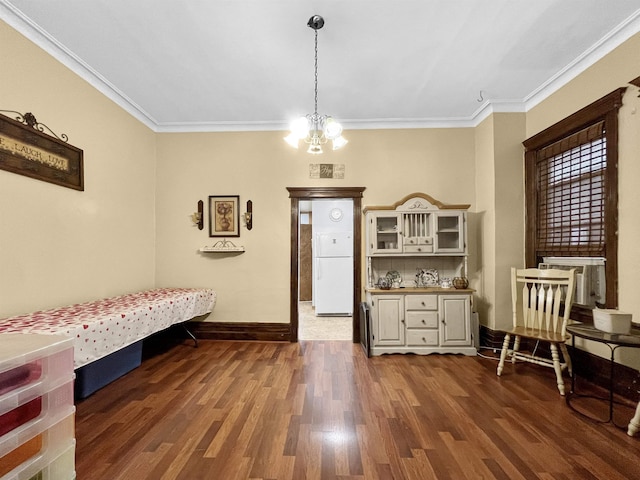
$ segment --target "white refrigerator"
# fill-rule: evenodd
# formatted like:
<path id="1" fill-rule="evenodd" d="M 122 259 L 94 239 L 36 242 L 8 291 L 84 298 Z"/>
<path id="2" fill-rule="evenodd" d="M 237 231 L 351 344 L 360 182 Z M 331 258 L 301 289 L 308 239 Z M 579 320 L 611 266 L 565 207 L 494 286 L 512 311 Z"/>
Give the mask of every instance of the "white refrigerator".
<path id="1" fill-rule="evenodd" d="M 353 236 L 351 232 L 317 233 L 315 240 L 314 302 L 317 315 L 352 316 L 353 310 Z"/>

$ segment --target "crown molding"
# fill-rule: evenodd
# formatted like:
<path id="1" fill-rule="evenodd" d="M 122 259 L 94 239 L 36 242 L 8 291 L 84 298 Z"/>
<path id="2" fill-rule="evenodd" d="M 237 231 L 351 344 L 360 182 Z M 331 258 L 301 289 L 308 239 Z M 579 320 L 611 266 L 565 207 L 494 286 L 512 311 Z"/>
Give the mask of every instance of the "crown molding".
<path id="1" fill-rule="evenodd" d="M 488 99 L 469 117 L 401 119 L 397 118 L 340 120 L 346 129 L 414 129 L 437 128 L 474 128 L 493 113 L 518 113 L 527 112 L 640 31 L 640 8 L 593 46 L 523 99 Z M 0 18 L 28 39 L 48 53 L 154 132 L 164 133 L 214 132 L 269 131 L 288 131 L 288 125 L 283 122 L 274 121 L 258 122 L 159 122 L 131 99 L 64 46 L 33 22 L 17 8 L 4 0 L 0 0 Z"/>
<path id="2" fill-rule="evenodd" d="M 13 28 L 53 57 L 134 117 L 152 130 L 156 130 L 158 122 L 100 74 L 94 70 L 81 59 L 36 24 L 18 9 L 4 0 L 0 0 L 0 18 Z"/>
<path id="3" fill-rule="evenodd" d="M 604 57 L 640 31 L 640 8 L 598 42 L 523 99 L 525 106 L 525 110 L 528 111 L 550 96 Z"/>

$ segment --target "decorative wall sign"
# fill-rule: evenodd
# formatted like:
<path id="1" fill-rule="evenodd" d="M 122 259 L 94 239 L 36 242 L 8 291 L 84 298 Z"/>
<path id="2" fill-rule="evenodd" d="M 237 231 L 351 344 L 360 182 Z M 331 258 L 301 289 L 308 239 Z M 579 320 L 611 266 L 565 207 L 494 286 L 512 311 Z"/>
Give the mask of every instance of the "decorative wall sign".
<path id="1" fill-rule="evenodd" d="M 310 169 L 309 171 L 310 177 L 308 177 L 314 179 L 327 178 L 340 179 L 344 179 L 345 169 L 345 164 L 309 164 Z"/>
<path id="2" fill-rule="evenodd" d="M 209 237 L 240 237 L 239 222 L 239 196 L 209 196 Z"/>
<path id="3" fill-rule="evenodd" d="M 84 191 L 83 164 L 83 151 L 67 143 L 67 136 L 58 137 L 45 125 L 38 122 L 33 114 L 27 113 L 23 115 L 18 112 L 10 112 L 18 115 L 13 119 L 0 114 L 0 169 L 70 188 Z M 46 128 L 52 135 L 44 133 Z M 2 112 L 10 113 L 2 109 Z"/>

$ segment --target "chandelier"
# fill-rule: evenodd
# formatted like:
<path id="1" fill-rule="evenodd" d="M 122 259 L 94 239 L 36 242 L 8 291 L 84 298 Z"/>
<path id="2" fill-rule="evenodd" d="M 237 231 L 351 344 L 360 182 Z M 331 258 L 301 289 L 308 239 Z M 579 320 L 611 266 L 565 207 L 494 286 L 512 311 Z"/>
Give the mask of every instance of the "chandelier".
<path id="1" fill-rule="evenodd" d="M 289 144 L 297 149 L 301 140 L 309 145 L 307 152 L 313 154 L 319 154 L 323 153 L 322 146 L 330 140 L 334 150 L 341 148 L 349 142 L 342 135 L 342 125 L 329 116 L 318 114 L 318 30 L 324 26 L 324 18 L 318 15 L 313 15 L 306 24 L 315 31 L 315 83 L 314 112 L 298 119 L 292 122 L 290 128 L 291 132 L 284 140 Z"/>

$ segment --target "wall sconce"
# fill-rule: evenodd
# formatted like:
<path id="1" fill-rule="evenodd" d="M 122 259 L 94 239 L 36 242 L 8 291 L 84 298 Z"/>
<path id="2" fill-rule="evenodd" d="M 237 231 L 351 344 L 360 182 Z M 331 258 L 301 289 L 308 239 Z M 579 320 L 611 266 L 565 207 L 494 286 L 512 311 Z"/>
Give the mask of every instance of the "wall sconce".
<path id="1" fill-rule="evenodd" d="M 192 214 L 191 218 L 193 222 L 198 228 L 200 230 L 202 230 L 204 225 L 204 217 L 203 212 L 204 208 L 203 205 L 204 205 L 202 200 L 198 201 L 198 211 Z"/>
<path id="2" fill-rule="evenodd" d="M 252 229 L 252 201 L 248 199 L 246 206 L 247 210 L 243 215 L 243 216 L 247 229 L 250 230 Z"/>
<path id="3" fill-rule="evenodd" d="M 640 77 L 638 77 L 628 82 L 631 84 L 639 88 L 640 88 Z M 640 90 L 639 93 L 638 97 L 640 98 Z"/>

